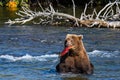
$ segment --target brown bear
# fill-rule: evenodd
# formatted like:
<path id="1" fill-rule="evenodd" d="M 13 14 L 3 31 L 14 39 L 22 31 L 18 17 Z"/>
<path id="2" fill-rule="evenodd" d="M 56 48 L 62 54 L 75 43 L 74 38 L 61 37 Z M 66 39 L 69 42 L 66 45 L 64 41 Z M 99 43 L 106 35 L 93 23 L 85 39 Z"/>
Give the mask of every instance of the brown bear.
<path id="1" fill-rule="evenodd" d="M 83 36 L 81 35 L 71 34 L 67 34 L 64 45 L 65 48 L 64 49 L 60 54 L 60 62 L 56 67 L 56 71 L 61 73 L 65 73 L 70 72 L 75 73 L 88 74 L 92 74 L 93 72 L 94 67 L 93 66 L 89 59 L 89 58 L 84 47 L 82 40 Z"/>

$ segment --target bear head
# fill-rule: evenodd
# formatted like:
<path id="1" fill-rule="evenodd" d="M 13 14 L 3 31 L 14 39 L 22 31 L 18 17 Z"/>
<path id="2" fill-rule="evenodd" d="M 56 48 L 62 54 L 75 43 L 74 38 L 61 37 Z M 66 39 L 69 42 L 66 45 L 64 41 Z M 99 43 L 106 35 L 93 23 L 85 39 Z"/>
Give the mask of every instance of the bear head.
<path id="1" fill-rule="evenodd" d="M 81 39 L 82 41 L 83 35 L 70 34 L 67 34 L 64 45 L 66 47 L 72 46 L 73 47 L 78 47 L 80 43 Z"/>

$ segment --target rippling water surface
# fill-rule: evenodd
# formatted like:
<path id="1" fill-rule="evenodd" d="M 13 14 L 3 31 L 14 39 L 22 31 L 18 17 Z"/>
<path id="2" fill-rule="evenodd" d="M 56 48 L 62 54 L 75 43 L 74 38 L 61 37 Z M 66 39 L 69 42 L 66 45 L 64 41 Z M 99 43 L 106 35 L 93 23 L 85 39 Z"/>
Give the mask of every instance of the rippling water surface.
<path id="1" fill-rule="evenodd" d="M 103 29 L 98 29 L 92 28 L 94 29 L 86 28 L 78 28 L 62 27 L 42 26 L 38 25 L 22 26 L 11 26 L 5 25 L 1 27 L 0 28 L 0 80 L 120 80 L 120 32 L 119 30 Z M 63 45 L 66 34 L 81 34 L 84 36 L 83 41 L 88 54 L 91 60 L 95 67 L 94 74 L 89 76 L 85 75 L 77 74 L 70 74 L 72 73 L 66 74 L 60 74 L 55 71 L 55 67 L 59 61 L 58 54 L 58 53 L 62 51 L 63 47 Z"/>

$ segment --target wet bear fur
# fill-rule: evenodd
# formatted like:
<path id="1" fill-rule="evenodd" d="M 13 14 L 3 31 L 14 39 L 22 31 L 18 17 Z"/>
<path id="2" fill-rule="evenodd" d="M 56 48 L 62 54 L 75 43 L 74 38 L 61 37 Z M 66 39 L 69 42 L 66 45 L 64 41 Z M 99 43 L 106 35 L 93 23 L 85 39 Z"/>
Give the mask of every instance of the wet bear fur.
<path id="1" fill-rule="evenodd" d="M 93 66 L 89 59 L 89 58 L 84 47 L 82 40 L 83 36 L 81 35 L 71 34 L 67 34 L 64 45 L 64 47 L 72 46 L 72 47 L 64 56 L 60 56 L 60 62 L 56 67 L 56 71 L 60 73 L 66 73 L 70 72 L 75 73 L 88 74 L 92 74 L 93 72 L 94 67 Z"/>

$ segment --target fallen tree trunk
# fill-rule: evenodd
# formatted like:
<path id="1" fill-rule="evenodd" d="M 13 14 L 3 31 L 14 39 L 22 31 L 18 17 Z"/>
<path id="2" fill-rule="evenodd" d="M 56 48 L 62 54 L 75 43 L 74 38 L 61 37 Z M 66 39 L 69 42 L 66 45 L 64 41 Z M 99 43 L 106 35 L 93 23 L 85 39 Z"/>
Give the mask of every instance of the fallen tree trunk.
<path id="1" fill-rule="evenodd" d="M 120 15 L 120 11 L 119 13 L 120 9 L 119 6 L 120 2 L 114 1 L 116 2 L 110 3 L 109 3 L 102 9 L 97 13 L 95 9 L 94 9 L 92 14 L 90 14 L 86 15 L 86 12 L 88 5 L 86 5 L 84 10 L 83 13 L 82 13 L 80 18 L 76 18 L 75 15 L 75 5 L 73 8 L 73 12 L 74 16 L 68 14 L 62 13 L 60 13 L 54 10 L 54 9 L 51 5 L 51 3 L 49 7 L 50 8 L 44 9 L 42 8 L 41 4 L 39 4 L 41 8 L 42 11 L 38 11 L 38 12 L 30 10 L 29 8 L 24 8 L 26 7 L 21 8 L 24 10 L 18 12 L 17 15 L 21 16 L 21 18 L 18 18 L 12 21 L 13 20 L 8 20 L 8 21 L 4 23 L 9 24 L 25 24 L 27 22 L 32 21 L 34 25 L 35 24 L 42 24 L 42 25 L 44 24 L 49 25 L 47 24 L 56 25 L 64 24 L 61 22 L 67 23 L 65 22 L 70 23 L 72 23 L 73 26 L 82 27 L 96 27 L 101 28 L 99 27 L 110 28 L 120 28 L 120 19 L 119 21 Z M 116 9 L 116 11 L 113 10 L 113 7 L 117 8 Z M 37 22 L 35 21 L 36 17 L 38 21 L 39 19 L 39 22 Z"/>

